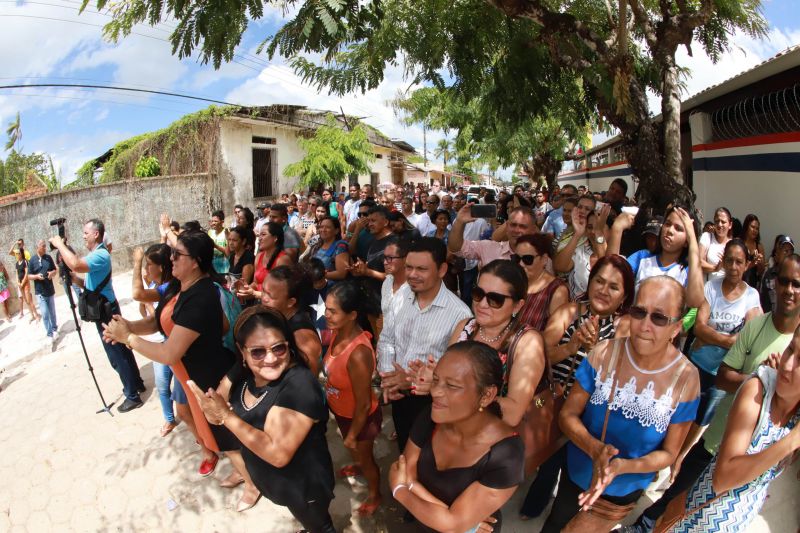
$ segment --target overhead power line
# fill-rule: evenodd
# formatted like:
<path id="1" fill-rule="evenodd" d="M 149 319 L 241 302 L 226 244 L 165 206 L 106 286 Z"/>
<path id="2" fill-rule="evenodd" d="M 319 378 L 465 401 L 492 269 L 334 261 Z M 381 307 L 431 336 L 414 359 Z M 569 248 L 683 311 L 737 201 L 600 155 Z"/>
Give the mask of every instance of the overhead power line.
<path id="1" fill-rule="evenodd" d="M 121 87 L 106 85 L 84 84 L 67 84 L 43 83 L 41 84 L 27 84 L 5 85 L 0 85 L 0 89 L 43 88 L 41 87 L 54 88 L 78 88 L 93 89 L 116 90 L 120 91 L 144 93 L 163 95 L 182 98 L 190 99 L 225 105 L 244 107 L 237 104 L 225 101 L 173 92 L 127 87 Z"/>

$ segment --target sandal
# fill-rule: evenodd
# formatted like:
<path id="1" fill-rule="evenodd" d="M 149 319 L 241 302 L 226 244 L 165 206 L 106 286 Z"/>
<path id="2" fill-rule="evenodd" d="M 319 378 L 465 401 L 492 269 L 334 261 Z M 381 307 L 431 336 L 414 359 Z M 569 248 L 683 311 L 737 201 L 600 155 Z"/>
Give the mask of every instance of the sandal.
<path id="1" fill-rule="evenodd" d="M 259 492 L 254 500 L 250 502 L 245 499 L 246 495 L 242 496 L 239 501 L 236 508 L 237 512 L 243 512 L 248 510 L 255 506 L 260 499 L 262 494 Z"/>
<path id="2" fill-rule="evenodd" d="M 353 477 L 361 475 L 361 470 L 358 466 L 354 464 L 350 464 L 343 467 L 337 471 L 337 476 L 342 478 L 347 477 Z"/>
<path id="3" fill-rule="evenodd" d="M 177 427 L 178 423 L 177 421 L 172 421 L 174 422 L 167 422 L 161 427 L 160 434 L 161 437 L 165 437 L 169 434 Z"/>
<path id="4" fill-rule="evenodd" d="M 220 487 L 227 488 L 234 488 L 243 483 L 244 483 L 244 478 L 240 476 L 237 472 L 233 471 L 230 475 L 220 482 Z"/>

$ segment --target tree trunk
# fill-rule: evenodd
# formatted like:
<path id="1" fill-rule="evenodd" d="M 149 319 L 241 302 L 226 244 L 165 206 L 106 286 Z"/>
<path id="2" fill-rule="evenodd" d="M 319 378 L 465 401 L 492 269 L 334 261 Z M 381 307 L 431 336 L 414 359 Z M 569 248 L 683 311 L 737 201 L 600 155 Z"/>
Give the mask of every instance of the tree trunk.
<path id="1" fill-rule="evenodd" d="M 673 57 L 665 58 L 666 67 L 663 72 L 662 79 L 662 117 L 664 166 L 668 175 L 678 183 L 684 183 L 681 167 L 681 140 L 680 123 L 681 105 L 678 81 L 678 69 Z"/>

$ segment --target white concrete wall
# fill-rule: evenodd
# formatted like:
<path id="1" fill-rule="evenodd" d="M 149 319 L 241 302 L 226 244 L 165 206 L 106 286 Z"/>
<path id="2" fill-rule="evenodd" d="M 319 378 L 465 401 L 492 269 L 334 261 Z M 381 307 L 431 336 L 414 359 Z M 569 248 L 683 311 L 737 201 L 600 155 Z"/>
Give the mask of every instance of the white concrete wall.
<path id="1" fill-rule="evenodd" d="M 230 173 L 230 187 L 232 191 L 232 205 L 224 207 L 230 210 L 235 203 L 251 206 L 255 203 L 252 192 L 252 147 L 264 148 L 275 150 L 277 154 L 277 175 L 273 182 L 273 191 L 275 195 L 294 192 L 297 184 L 297 178 L 284 176 L 285 167 L 302 159 L 306 155 L 298 143 L 297 129 L 265 123 L 253 124 L 232 120 L 224 120 L 221 124 L 220 140 L 222 157 L 221 166 Z M 391 182 L 390 149 L 374 145 L 374 153 L 383 155 L 382 159 L 375 159 L 371 166 L 371 171 L 379 173 L 378 182 Z M 276 145 L 252 144 L 252 136 L 276 138 Z M 359 176 L 359 184 L 370 183 L 370 175 Z M 348 184 L 344 180 L 336 187 L 337 191 Z"/>
<path id="2" fill-rule="evenodd" d="M 696 206 L 702 210 L 706 220 L 713 219 L 714 210 L 721 206 L 727 207 L 735 217 L 742 221 L 748 213 L 756 214 L 760 220 L 762 241 L 767 256 L 771 251 L 775 236 L 779 234 L 789 234 L 796 242 L 800 235 L 800 215 L 798 215 L 798 201 L 800 197 L 800 172 L 711 171 L 694 170 L 694 190 L 697 195 Z M 695 160 L 702 157 L 717 157 L 800 152 L 800 143 L 778 143 L 698 151 L 693 154 Z"/>

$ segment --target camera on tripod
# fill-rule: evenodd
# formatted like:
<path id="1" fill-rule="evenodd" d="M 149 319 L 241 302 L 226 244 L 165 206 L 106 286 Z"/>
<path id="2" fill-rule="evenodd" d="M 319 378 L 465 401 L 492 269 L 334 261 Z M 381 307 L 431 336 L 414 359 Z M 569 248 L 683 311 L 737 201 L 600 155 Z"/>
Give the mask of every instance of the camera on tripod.
<path id="1" fill-rule="evenodd" d="M 65 227 L 66 217 L 59 217 L 61 218 L 52 219 L 49 224 L 52 226 L 57 226 L 57 231 L 59 236 L 63 239 L 65 238 Z M 50 243 L 50 249 L 55 251 L 55 247 Z"/>

